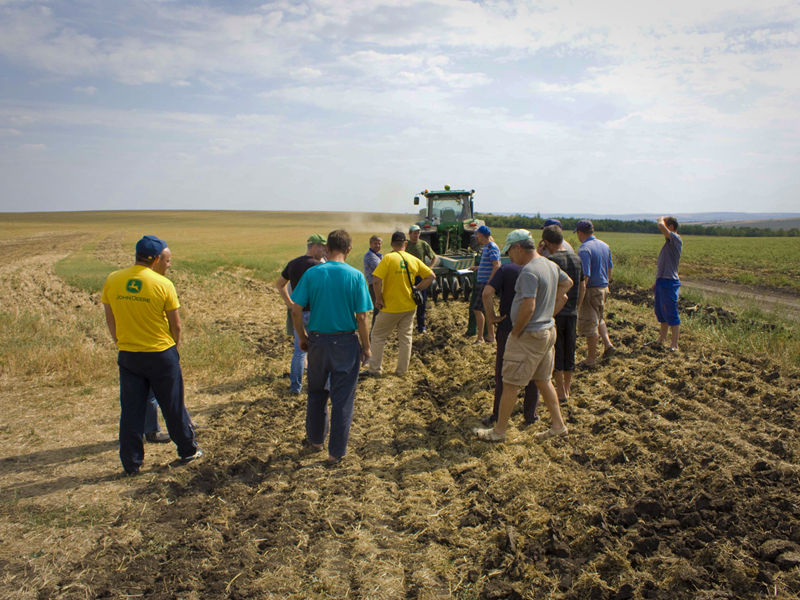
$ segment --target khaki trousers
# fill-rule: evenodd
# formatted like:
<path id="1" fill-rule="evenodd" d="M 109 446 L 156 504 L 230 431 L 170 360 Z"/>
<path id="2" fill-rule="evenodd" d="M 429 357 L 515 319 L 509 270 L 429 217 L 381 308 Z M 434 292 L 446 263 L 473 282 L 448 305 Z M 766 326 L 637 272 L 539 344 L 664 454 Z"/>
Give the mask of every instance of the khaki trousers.
<path id="1" fill-rule="evenodd" d="M 389 335 L 396 329 L 398 337 L 398 360 L 396 370 L 397 376 L 404 376 L 409 367 L 412 344 L 412 337 L 415 309 L 407 312 L 395 313 L 380 312 L 375 319 L 374 326 L 371 332 L 371 345 L 372 355 L 367 369 L 374 374 L 380 374 L 385 344 Z"/>

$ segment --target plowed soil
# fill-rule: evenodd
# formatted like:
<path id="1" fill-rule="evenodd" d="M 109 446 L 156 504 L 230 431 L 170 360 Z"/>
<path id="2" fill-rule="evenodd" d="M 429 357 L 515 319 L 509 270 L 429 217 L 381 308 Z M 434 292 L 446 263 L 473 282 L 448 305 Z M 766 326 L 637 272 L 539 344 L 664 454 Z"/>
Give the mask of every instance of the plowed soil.
<path id="1" fill-rule="evenodd" d="M 474 440 L 470 430 L 491 410 L 495 348 L 466 340 L 467 308 L 461 301 L 429 308 L 429 334 L 415 337 L 411 369 L 404 380 L 392 375 L 359 383 L 348 457 L 331 469 L 304 448 L 304 400 L 288 394 L 288 366 L 293 344 L 285 332 L 285 313 L 271 285 L 220 272 L 241 311 L 204 304 L 207 282 L 178 277 L 178 288 L 196 314 L 208 314 L 213 327 L 240 335 L 257 375 L 209 385 L 196 383 L 187 368 L 187 403 L 204 427 L 198 437 L 208 456 L 184 469 L 170 468 L 173 452 L 149 446 L 143 477 L 123 479 L 113 446 L 85 465 L 96 478 L 81 478 L 79 464 L 70 465 L 72 477 L 50 494 L 51 469 L 7 446 L 2 458 L 3 540 L 0 587 L 2 597 L 199 599 L 218 598 L 564 598 L 576 599 L 796 597 L 800 592 L 800 413 L 800 372 L 779 369 L 766 357 L 742 356 L 729 349 L 698 345 L 688 328 L 679 354 L 643 345 L 656 337 L 646 291 L 616 286 L 610 305 L 609 328 L 619 353 L 596 370 L 576 372 L 571 401 L 563 408 L 571 434 L 567 438 L 538 444 L 533 434 L 549 426 L 546 408 L 541 423 L 525 429 L 515 414 L 508 441 L 497 446 Z M 109 517 L 72 527 L 69 539 L 26 521 L 23 514 L 83 493 L 83 506 L 103 506 Z M 106 443 L 113 443 L 114 389 L 108 386 L 103 393 Z M 722 308 L 684 306 L 718 321 L 736 317 Z M 6 384 L 5 390 L 42 385 L 29 381 Z M 397 353 L 390 343 L 384 365 L 393 366 Z M 42 454 L 57 444 L 46 440 L 40 444 Z M 99 310 L 91 301 L 74 310 Z M 42 491 L 25 494 L 38 479 Z"/>

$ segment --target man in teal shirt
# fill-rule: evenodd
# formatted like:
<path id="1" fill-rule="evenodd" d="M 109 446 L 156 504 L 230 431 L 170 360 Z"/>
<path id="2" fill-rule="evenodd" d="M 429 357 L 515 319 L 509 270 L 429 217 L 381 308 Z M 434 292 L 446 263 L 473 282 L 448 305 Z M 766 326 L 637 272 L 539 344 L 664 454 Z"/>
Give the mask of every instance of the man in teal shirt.
<path id="1" fill-rule="evenodd" d="M 293 321 L 299 337 L 300 348 L 308 353 L 308 391 L 306 425 L 307 442 L 316 450 L 322 451 L 326 429 L 330 431 L 327 465 L 336 464 L 345 456 L 353 414 L 354 399 L 360 366 L 368 361 L 371 356 L 367 315 L 373 308 L 365 278 L 361 272 L 346 264 L 346 258 L 352 248 L 351 236 L 344 230 L 335 230 L 327 236 L 328 261 L 306 271 L 291 296 Z M 307 329 L 303 326 L 302 306 L 310 306 L 310 314 Z M 330 427 L 328 428 L 327 400 L 331 401 Z M 330 377 L 329 391 L 325 386 Z"/>

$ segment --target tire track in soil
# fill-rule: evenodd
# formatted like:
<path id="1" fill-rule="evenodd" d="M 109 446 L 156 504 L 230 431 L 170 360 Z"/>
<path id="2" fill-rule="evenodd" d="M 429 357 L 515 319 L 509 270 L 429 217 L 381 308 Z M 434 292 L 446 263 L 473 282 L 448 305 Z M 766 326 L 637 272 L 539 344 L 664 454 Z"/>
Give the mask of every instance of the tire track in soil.
<path id="1" fill-rule="evenodd" d="M 494 446 L 471 440 L 470 431 L 491 404 L 492 348 L 473 347 L 456 337 L 466 326 L 465 304 L 455 303 L 430 310 L 430 334 L 415 341 L 411 372 L 404 380 L 391 376 L 359 383 L 349 457 L 330 470 L 314 464 L 321 458 L 302 451 L 304 399 L 288 395 L 286 378 L 270 376 L 231 395 L 242 404 L 211 416 L 210 459 L 193 466 L 187 481 L 156 482 L 142 487 L 143 541 L 135 547 L 114 546 L 114 527 L 104 545 L 83 558 L 93 573 L 66 573 L 59 589 L 78 581 L 100 598 L 135 592 L 150 598 L 350 597 L 355 598 L 519 597 L 622 598 L 758 597 L 773 586 L 785 599 L 800 592 L 800 572 L 789 566 L 792 544 L 800 544 L 797 411 L 800 374 L 781 372 L 765 358 L 740 357 L 696 346 L 686 331 L 684 354 L 677 356 L 641 348 L 651 326 L 626 301 L 612 300 L 611 337 L 622 342 L 618 356 L 598 370 L 576 374 L 573 399 L 564 411 L 573 435 L 542 446 L 532 442 L 532 430 L 512 431 L 507 443 Z M 274 368 L 288 370 L 291 342 L 275 338 L 283 312 L 273 310 L 266 322 L 238 314 L 219 323 L 236 329 L 253 344 L 269 338 Z M 389 343 L 384 365 L 395 365 L 395 345 Z M 123 516 L 115 526 L 123 529 L 130 520 Z"/>

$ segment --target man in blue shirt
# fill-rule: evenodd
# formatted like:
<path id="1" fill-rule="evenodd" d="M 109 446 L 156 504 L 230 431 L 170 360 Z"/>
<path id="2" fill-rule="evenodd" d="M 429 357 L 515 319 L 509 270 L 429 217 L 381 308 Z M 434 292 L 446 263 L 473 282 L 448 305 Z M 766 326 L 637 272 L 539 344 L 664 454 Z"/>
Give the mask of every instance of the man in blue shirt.
<path id="1" fill-rule="evenodd" d="M 475 302 L 473 306 L 477 327 L 477 337 L 475 344 L 484 343 L 484 331 L 485 319 L 483 299 L 483 292 L 486 285 L 491 279 L 499 268 L 501 263 L 500 258 L 500 249 L 492 238 L 490 227 L 483 225 L 477 229 L 475 236 L 482 247 L 480 265 L 471 267 L 472 271 L 477 271 L 476 280 Z M 492 344 L 495 340 L 493 328 L 489 328 L 486 341 Z"/>
<path id="2" fill-rule="evenodd" d="M 666 344 L 668 331 L 671 333 L 671 344 L 669 350 L 678 351 L 678 341 L 681 323 L 678 311 L 678 297 L 680 285 L 678 274 L 678 268 L 682 251 L 682 238 L 677 234 L 678 226 L 677 219 L 670 216 L 658 218 L 657 222 L 659 229 L 666 239 L 658 257 L 656 282 L 654 287 L 655 295 L 655 313 L 661 328 L 659 338 L 655 344 Z"/>
<path id="3" fill-rule="evenodd" d="M 366 281 L 362 273 L 346 264 L 346 258 L 352 248 L 351 236 L 345 230 L 335 230 L 327 236 L 328 261 L 306 271 L 291 296 L 293 322 L 300 339 L 299 344 L 302 350 L 308 352 L 308 393 L 306 423 L 307 443 L 316 450 L 322 451 L 328 424 L 327 403 L 329 396 L 331 401 L 330 432 L 327 465 L 336 464 L 345 456 L 353 414 L 353 406 L 360 365 L 366 364 L 371 356 L 367 317 L 367 313 L 373 309 Z M 310 306 L 307 334 L 303 323 L 302 306 Z M 330 377 L 329 392 L 325 385 Z"/>
<path id="4" fill-rule="evenodd" d="M 578 365 L 585 368 L 595 366 L 597 362 L 596 353 L 598 337 L 602 339 L 604 350 L 603 359 L 610 358 L 616 351 L 610 341 L 606 324 L 604 320 L 604 307 L 609 294 L 608 287 L 613 266 L 609 245 L 595 238 L 592 221 L 580 219 L 574 230 L 581 244 L 578 253 L 586 280 L 586 289 L 584 298 L 578 308 L 578 335 L 587 337 L 587 357 Z"/>

